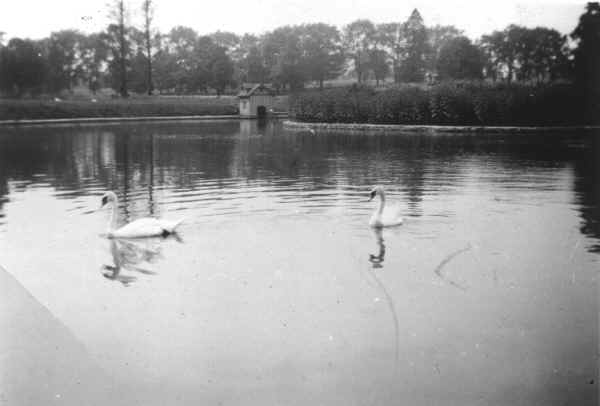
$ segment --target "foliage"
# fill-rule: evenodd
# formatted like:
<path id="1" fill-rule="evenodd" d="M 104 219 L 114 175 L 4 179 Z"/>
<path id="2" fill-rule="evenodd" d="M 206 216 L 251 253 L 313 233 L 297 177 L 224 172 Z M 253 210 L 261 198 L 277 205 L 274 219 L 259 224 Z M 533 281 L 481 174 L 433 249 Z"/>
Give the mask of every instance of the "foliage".
<path id="1" fill-rule="evenodd" d="M 130 62 L 130 51 L 129 28 L 126 24 L 128 10 L 126 9 L 124 0 L 114 0 L 110 10 L 110 14 L 113 22 L 109 26 L 107 32 L 109 34 L 107 38 L 111 41 L 112 61 L 110 61 L 109 67 L 111 72 L 113 88 L 118 91 L 122 97 L 128 97 L 129 93 L 128 91 L 127 74 L 128 66 Z"/>
<path id="2" fill-rule="evenodd" d="M 372 49 L 369 54 L 370 65 L 372 70 L 378 86 L 380 81 L 384 81 L 389 72 L 389 66 L 387 60 L 387 55 L 385 51 L 380 49 Z"/>
<path id="3" fill-rule="evenodd" d="M 485 57 L 480 49 L 471 43 L 467 37 L 462 36 L 458 36 L 451 39 L 447 40 L 441 48 L 437 57 L 436 68 L 440 79 L 481 79 L 482 77 Z"/>
<path id="4" fill-rule="evenodd" d="M 99 34 L 93 34 L 86 36 L 82 36 L 79 51 L 79 79 L 86 83 L 89 89 L 94 93 L 101 87 L 104 76 L 103 68 L 105 63 L 108 59 L 109 52 L 108 43 L 106 39 L 106 34 L 103 33 Z"/>
<path id="5" fill-rule="evenodd" d="M 154 15 L 154 6 L 151 0 L 143 0 L 141 8 L 143 15 L 143 41 L 145 50 L 146 76 L 145 85 L 148 95 L 152 94 L 154 90 L 154 85 L 152 75 L 152 50 L 153 46 L 152 35 L 152 23 Z"/>
<path id="6" fill-rule="evenodd" d="M 488 60 L 487 67 L 488 77 L 495 79 L 506 78 L 509 83 L 514 79 L 523 80 L 548 81 L 568 76 L 568 60 L 565 51 L 566 37 L 560 35 L 556 30 L 539 27 L 531 29 L 515 25 L 511 25 L 500 31 L 495 31 L 489 35 L 484 35 L 480 41 Z"/>
<path id="7" fill-rule="evenodd" d="M 170 116 L 193 115 L 232 115 L 237 113 L 237 100 L 233 98 L 193 97 L 146 97 L 137 98 L 100 100 L 93 102 L 86 100 L 80 100 L 53 102 L 55 101 L 18 99 L 4 100 L 0 99 L 0 120 L 40 119 L 49 118 L 123 117 L 140 116 Z"/>
<path id="8" fill-rule="evenodd" d="M 314 24 L 301 25 L 300 38 L 300 46 L 302 50 L 304 62 L 307 72 L 308 79 L 318 82 L 322 89 L 324 80 L 336 78 L 341 72 L 344 65 L 344 58 L 342 48 L 340 35 L 336 27 L 321 23 Z"/>
<path id="9" fill-rule="evenodd" d="M 233 73 L 233 63 L 225 48 L 216 44 L 210 36 L 200 36 L 191 28 L 178 26 L 172 29 L 170 33 L 163 37 L 162 45 L 154 57 L 154 71 L 155 85 L 160 92 L 193 93 L 206 90 L 209 86 L 215 88 L 219 94 L 223 92 L 226 86 L 232 83 Z"/>
<path id="10" fill-rule="evenodd" d="M 427 41 L 427 31 L 420 13 L 415 9 L 404 26 L 404 35 L 406 43 L 403 60 L 401 65 L 399 74 L 402 81 L 411 82 L 421 82 L 424 78 L 426 63 L 426 56 L 428 52 Z"/>
<path id="11" fill-rule="evenodd" d="M 57 92 L 63 89 L 70 89 L 81 72 L 77 63 L 77 56 L 80 51 L 83 40 L 83 35 L 77 31 L 71 30 L 65 30 L 52 33 L 48 39 L 44 43 L 44 50 L 47 67 L 46 74 L 47 90 L 51 92 Z"/>
<path id="12" fill-rule="evenodd" d="M 42 47 L 40 43 L 30 40 L 17 38 L 13 38 L 8 42 L 7 46 L 0 48 L 0 89 L 10 95 L 21 96 L 25 94 L 37 94 L 41 92 L 45 77 L 46 69 L 46 62 L 42 56 Z"/>
<path id="13" fill-rule="evenodd" d="M 265 65 L 269 73 L 270 79 L 277 88 L 284 88 L 288 85 L 291 90 L 301 89 L 308 76 L 306 70 L 306 62 L 303 57 L 301 45 L 300 34 L 301 28 L 297 26 L 284 26 L 266 34 L 262 40 L 263 56 L 265 59 Z"/>
<path id="14" fill-rule="evenodd" d="M 107 27 L 106 34 L 103 38 L 109 51 L 109 55 L 106 62 L 108 66 L 107 79 L 108 84 L 123 97 L 127 97 L 129 93 L 127 72 L 130 68 L 131 58 L 131 47 L 129 31 L 116 24 L 111 24 Z"/>
<path id="15" fill-rule="evenodd" d="M 426 61 L 427 69 L 431 71 L 437 70 L 436 69 L 441 50 L 451 41 L 459 37 L 463 36 L 463 32 L 454 26 L 450 26 L 434 25 L 436 26 L 426 28 L 427 32 L 427 50 Z"/>
<path id="16" fill-rule="evenodd" d="M 265 63 L 261 48 L 260 39 L 256 36 L 250 34 L 246 34 L 239 38 L 239 44 L 234 48 L 229 48 L 229 53 L 234 64 L 234 73 L 233 80 L 237 83 L 251 82 L 256 83 L 263 83 L 267 81 L 268 72 Z"/>
<path id="17" fill-rule="evenodd" d="M 217 45 L 211 50 L 212 55 L 209 63 L 210 75 L 209 85 L 215 89 L 218 95 L 223 93 L 227 85 L 231 83 L 233 72 L 233 63 L 230 58 L 226 53 L 226 48 Z"/>
<path id="18" fill-rule="evenodd" d="M 359 84 L 365 80 L 365 76 L 370 68 L 370 51 L 373 46 L 373 42 L 376 32 L 374 24 L 368 20 L 362 19 L 353 22 L 344 27 L 343 41 L 346 54 L 351 59 Z"/>
<path id="19" fill-rule="evenodd" d="M 376 25 L 375 43 L 378 49 L 383 50 L 391 61 L 394 81 L 396 83 L 400 83 L 400 64 L 402 60 L 404 47 L 405 47 L 404 29 L 404 25 L 399 23 L 384 23 Z M 389 70 L 389 65 L 387 69 Z"/>
<path id="20" fill-rule="evenodd" d="M 586 103 L 586 108 L 585 113 L 589 120 L 593 120 L 597 123 L 600 122 L 600 4 L 591 2 L 587 4 L 585 13 L 581 16 L 577 26 L 571 35 L 578 43 L 577 47 L 574 52 L 575 74 L 577 86 L 581 93 Z"/>
<path id="21" fill-rule="evenodd" d="M 600 12 L 598 3 L 590 3 L 572 35 L 572 43 L 555 30 L 542 27 L 528 28 L 512 25 L 484 36 L 474 43 L 462 35 L 462 31 L 453 26 L 426 26 L 420 13 L 415 9 L 406 21 L 377 24 L 365 19 L 353 21 L 341 30 L 334 26 L 322 23 L 280 27 L 259 36 L 219 31 L 203 36 L 188 27 L 179 26 L 162 35 L 153 28 L 154 9 L 152 0 L 140 0 L 137 10 L 126 9 L 124 0 L 111 0 L 109 7 L 111 24 L 100 32 L 87 35 L 74 30 L 59 31 L 40 41 L 13 38 L 0 48 L 0 91 L 5 95 L 62 94 L 84 84 L 93 92 L 108 86 L 124 97 L 130 92 L 152 94 L 154 88 L 160 93 L 190 94 L 201 92 L 233 92 L 236 85 L 244 82 L 271 83 L 280 91 L 299 91 L 309 82 L 315 82 L 322 89 L 326 80 L 349 80 L 349 73 L 354 74 L 359 85 L 374 80 L 378 85 L 393 76 L 396 87 L 403 82 L 422 83 L 426 77 L 429 85 L 436 76 L 442 80 L 479 78 L 481 72 L 491 80 L 546 83 L 576 79 L 582 95 L 592 104 L 600 98 L 598 21 Z M 140 27 L 129 24 L 129 12 L 138 12 Z"/>
<path id="22" fill-rule="evenodd" d="M 408 86 L 376 92 L 371 89 L 363 87 L 352 87 L 327 90 L 320 92 L 306 92 L 297 96 L 292 105 L 292 114 L 297 120 L 311 122 L 367 123 L 390 124 L 480 125 L 490 126 L 499 125 L 535 126 L 585 124 L 579 94 L 573 86 L 562 84 L 517 85 L 493 84 L 477 81 L 471 82 L 446 82 L 427 88 Z"/>

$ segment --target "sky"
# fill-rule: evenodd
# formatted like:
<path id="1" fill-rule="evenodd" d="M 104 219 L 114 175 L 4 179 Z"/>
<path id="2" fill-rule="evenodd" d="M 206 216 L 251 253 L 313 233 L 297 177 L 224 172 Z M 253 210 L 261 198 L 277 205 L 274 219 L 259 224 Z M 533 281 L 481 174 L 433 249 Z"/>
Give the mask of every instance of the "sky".
<path id="1" fill-rule="evenodd" d="M 280 26 L 316 22 L 323 22 L 340 27 L 357 19 L 369 19 L 376 23 L 405 21 L 413 9 L 418 8 L 427 26 L 438 24 L 456 26 L 472 39 L 505 27 L 512 23 L 529 27 L 542 26 L 553 28 L 564 34 L 572 32 L 585 8 L 585 2 L 569 0 L 494 0 L 463 0 L 457 1 L 409 0 L 211 0 L 155 0 L 155 26 L 164 34 L 177 25 L 189 26 L 201 34 L 207 34 L 218 30 L 234 32 L 238 34 L 249 33 L 260 34 Z M 112 0 L 0 0 L 0 31 L 5 32 L 4 40 L 14 37 L 24 37 L 35 39 L 46 37 L 53 31 L 70 28 L 88 33 L 100 31 L 108 24 L 108 5 Z M 130 23 L 141 25 L 140 7 L 143 0 L 125 0 L 131 11 Z"/>

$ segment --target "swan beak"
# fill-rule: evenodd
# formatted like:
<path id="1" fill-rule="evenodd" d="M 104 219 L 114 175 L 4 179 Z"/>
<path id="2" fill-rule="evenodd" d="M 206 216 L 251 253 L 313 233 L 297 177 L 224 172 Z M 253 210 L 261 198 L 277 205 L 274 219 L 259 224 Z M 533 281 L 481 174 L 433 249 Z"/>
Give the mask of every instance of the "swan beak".
<path id="1" fill-rule="evenodd" d="M 374 190 L 370 192 L 370 198 L 367 200 L 369 201 L 373 200 L 374 196 L 375 198 L 376 192 L 375 190 Z"/>
<path id="2" fill-rule="evenodd" d="M 103 196 L 102 198 L 102 202 L 100 208 L 104 207 L 104 205 L 106 205 L 108 201 L 108 197 L 107 196 Z"/>

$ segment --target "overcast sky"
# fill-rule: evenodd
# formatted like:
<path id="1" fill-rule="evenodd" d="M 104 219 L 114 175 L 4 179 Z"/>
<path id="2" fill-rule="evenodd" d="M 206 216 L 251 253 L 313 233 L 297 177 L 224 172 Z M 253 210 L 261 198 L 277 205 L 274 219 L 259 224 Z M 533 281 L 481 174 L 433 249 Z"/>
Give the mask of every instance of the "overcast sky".
<path id="1" fill-rule="evenodd" d="M 160 32 L 167 32 L 173 27 L 179 25 L 189 26 L 201 34 L 206 34 L 217 30 L 259 34 L 283 25 L 313 22 L 324 22 L 340 27 L 358 18 L 367 18 L 376 23 L 405 21 L 414 7 L 419 9 L 427 25 L 454 25 L 465 32 L 472 39 L 514 23 L 529 27 L 544 26 L 556 29 L 562 33 L 569 34 L 577 24 L 578 18 L 585 9 L 585 2 L 566 0 L 527 0 L 523 1 L 503 0 L 464 0 L 460 1 L 406 0 L 208 0 L 154 0 L 156 6 L 155 23 Z M 15 36 L 37 39 L 47 36 L 53 31 L 72 28 L 88 33 L 102 30 L 107 24 L 107 5 L 111 0 L 1 0 L 0 30 L 5 32 L 5 40 Z M 128 0 L 132 23 L 138 23 L 141 0 Z"/>

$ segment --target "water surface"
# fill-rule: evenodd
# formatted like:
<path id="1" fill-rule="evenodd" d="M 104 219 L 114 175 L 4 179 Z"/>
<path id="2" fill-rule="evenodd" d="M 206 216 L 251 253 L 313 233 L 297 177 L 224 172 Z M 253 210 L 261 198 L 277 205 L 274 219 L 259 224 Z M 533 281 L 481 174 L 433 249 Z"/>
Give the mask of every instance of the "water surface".
<path id="1" fill-rule="evenodd" d="M 138 404 L 319 405 L 597 405 L 598 320 L 597 283 L 600 258 L 600 141 L 593 133 L 434 136 L 421 134 L 329 134 L 287 133 L 280 124 L 235 121 L 0 128 L 0 263 L 82 342 L 93 358 Z M 128 241 L 102 239 L 110 212 L 98 209 L 103 191 L 114 190 L 120 198 L 119 211 L 123 223 L 146 215 L 186 219 L 177 238 Z M 390 200 L 405 212 L 405 225 L 377 232 L 366 225 L 376 203 L 367 201 L 370 187 L 383 184 Z"/>

